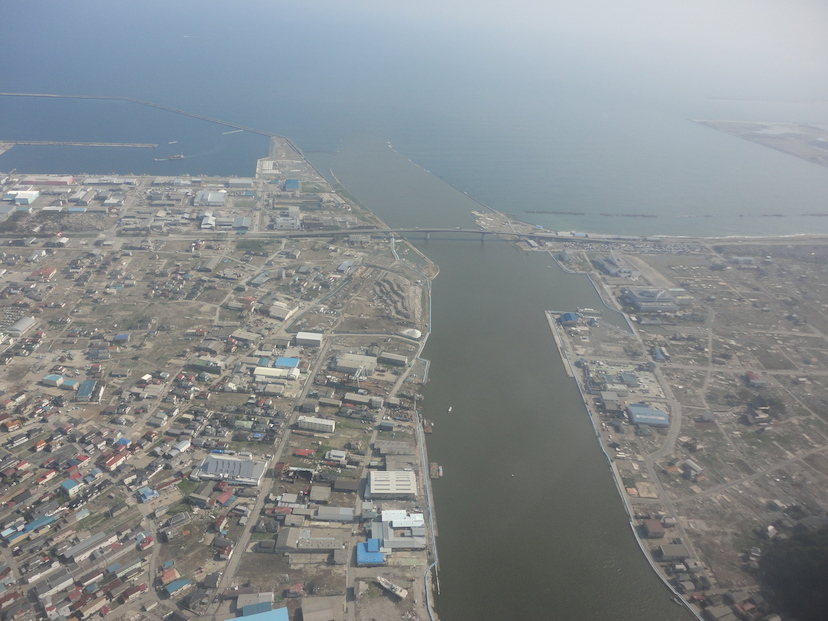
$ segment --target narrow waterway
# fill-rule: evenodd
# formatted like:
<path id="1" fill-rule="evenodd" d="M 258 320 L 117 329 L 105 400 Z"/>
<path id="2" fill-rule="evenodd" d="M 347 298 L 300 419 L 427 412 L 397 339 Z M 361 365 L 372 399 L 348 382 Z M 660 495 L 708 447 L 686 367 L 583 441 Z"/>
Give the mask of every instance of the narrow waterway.
<path id="1" fill-rule="evenodd" d="M 441 267 L 433 291 L 433 333 L 424 354 L 433 363 L 423 405 L 426 417 L 436 420 L 435 432 L 428 440 L 430 458 L 443 464 L 446 476 L 434 484 L 439 535 L 441 593 L 435 606 L 443 621 L 474 619 L 596 619 L 665 621 L 691 618 L 687 612 L 675 605 L 639 550 L 573 380 L 566 377 L 543 311 L 600 305 L 599 299 L 587 278 L 562 272 L 545 253 L 524 253 L 503 242 L 452 238 L 421 240 L 416 245 Z M 326 163 L 351 192 L 393 226 L 469 225 L 469 212 L 481 206 L 382 145 L 366 143 L 344 147 Z"/>

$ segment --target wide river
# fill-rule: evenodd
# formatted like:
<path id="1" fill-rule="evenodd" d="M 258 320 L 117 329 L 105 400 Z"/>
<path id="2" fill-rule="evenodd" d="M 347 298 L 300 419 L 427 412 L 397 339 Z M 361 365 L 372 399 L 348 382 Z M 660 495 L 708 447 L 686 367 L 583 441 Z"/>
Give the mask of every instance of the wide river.
<path id="1" fill-rule="evenodd" d="M 433 332 L 424 354 L 432 363 L 424 404 L 425 416 L 436 421 L 435 433 L 427 439 L 430 458 L 443 464 L 445 477 L 435 482 L 441 593 L 435 608 L 444 621 L 473 619 L 652 620 L 689 619 L 690 615 L 676 606 L 641 554 L 575 384 L 565 374 L 543 311 L 600 306 L 597 294 L 586 278 L 563 273 L 547 254 L 522 252 L 503 242 L 447 237 L 418 242 L 418 247 L 441 267 L 433 289 Z M 470 213 L 481 206 L 381 143 L 366 141 L 339 151 L 335 157 L 315 157 L 320 168 L 332 167 L 340 182 L 391 225 L 472 225 Z"/>

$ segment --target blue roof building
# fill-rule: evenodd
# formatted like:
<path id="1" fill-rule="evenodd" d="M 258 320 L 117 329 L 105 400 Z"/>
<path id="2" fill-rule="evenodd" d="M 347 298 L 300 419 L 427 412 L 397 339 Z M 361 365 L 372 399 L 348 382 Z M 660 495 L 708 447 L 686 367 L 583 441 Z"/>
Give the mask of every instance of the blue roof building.
<path id="1" fill-rule="evenodd" d="M 137 494 L 139 501 L 143 503 L 158 497 L 159 493 L 155 490 L 147 487 L 143 487 L 138 490 Z"/>
<path id="2" fill-rule="evenodd" d="M 252 613 L 248 615 L 244 615 L 248 621 L 289 621 L 288 609 L 285 607 L 257 613 Z"/>
<path id="3" fill-rule="evenodd" d="M 165 590 L 168 596 L 172 596 L 176 593 L 189 586 L 191 583 L 188 579 L 184 578 L 183 579 L 179 579 L 172 582 L 165 587 Z"/>
<path id="4" fill-rule="evenodd" d="M 577 325 L 579 319 L 577 314 L 570 312 L 562 314 L 559 318 L 559 323 L 563 326 L 570 326 Z"/>
<path id="5" fill-rule="evenodd" d="M 25 532 L 31 532 L 55 522 L 55 518 L 53 516 L 45 515 L 38 518 L 27 524 L 23 530 Z"/>
<path id="6" fill-rule="evenodd" d="M 70 496 L 74 494 L 73 490 L 78 487 L 79 484 L 75 481 L 71 479 L 67 479 L 61 483 L 61 488 L 66 494 Z"/>
<path id="7" fill-rule="evenodd" d="M 77 392 L 76 396 L 76 400 L 87 400 L 91 399 L 93 391 L 94 391 L 97 383 L 93 380 L 87 380 L 82 382 Z"/>
<path id="8" fill-rule="evenodd" d="M 665 412 L 653 409 L 643 404 L 631 404 L 627 406 L 627 411 L 633 424 L 644 424 L 659 427 L 669 427 L 669 417 Z"/>
<path id="9" fill-rule="evenodd" d="M 300 360 L 298 358 L 286 357 L 278 357 L 273 366 L 279 368 L 296 368 L 299 364 Z"/>
<path id="10" fill-rule="evenodd" d="M 300 191 L 300 181 L 297 179 L 286 179 L 284 182 L 283 187 L 285 191 Z"/>
<path id="11" fill-rule="evenodd" d="M 241 613 L 242 617 L 247 617 L 255 615 L 262 613 L 270 612 L 272 609 L 272 602 L 262 602 L 260 603 L 252 604 L 241 607 Z"/>
<path id="12" fill-rule="evenodd" d="M 385 565 L 384 553 L 380 552 L 379 539 L 370 539 L 366 542 L 357 543 L 357 566 L 366 566 Z"/>

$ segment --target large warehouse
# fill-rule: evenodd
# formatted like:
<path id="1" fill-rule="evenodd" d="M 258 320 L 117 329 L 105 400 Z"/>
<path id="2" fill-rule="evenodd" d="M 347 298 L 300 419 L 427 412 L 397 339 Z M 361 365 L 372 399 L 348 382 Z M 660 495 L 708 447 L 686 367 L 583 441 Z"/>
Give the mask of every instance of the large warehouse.
<path id="1" fill-rule="evenodd" d="M 653 409 L 643 404 L 629 404 L 626 409 L 633 424 L 644 424 L 659 427 L 669 427 L 669 417 L 665 412 Z"/>
<path id="2" fill-rule="evenodd" d="M 377 362 L 376 357 L 353 354 L 343 354 L 335 357 L 334 370 L 341 372 L 352 374 L 357 373 L 361 368 L 365 375 L 372 375 L 376 368 Z"/>
<path id="3" fill-rule="evenodd" d="M 398 471 L 371 471 L 369 477 L 369 484 L 366 493 L 366 498 L 375 499 L 415 499 L 417 489 L 415 472 L 406 470 Z"/>
<path id="4" fill-rule="evenodd" d="M 236 485 L 259 485 L 266 469 L 266 461 L 219 454 L 209 454 L 191 473 L 190 478 L 194 480 L 220 480 Z"/>
<path id="5" fill-rule="evenodd" d="M 6 330 L 9 335 L 13 337 L 18 337 L 22 336 L 35 326 L 36 322 L 35 318 L 31 316 L 26 317 L 22 317 L 13 324 Z"/>

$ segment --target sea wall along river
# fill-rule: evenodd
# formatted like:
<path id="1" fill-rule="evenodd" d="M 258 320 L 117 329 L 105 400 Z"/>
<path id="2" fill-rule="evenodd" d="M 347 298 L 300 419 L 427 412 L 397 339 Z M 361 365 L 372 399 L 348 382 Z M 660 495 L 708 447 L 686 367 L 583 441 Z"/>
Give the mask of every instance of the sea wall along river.
<path id="1" fill-rule="evenodd" d="M 423 355 L 431 360 L 430 380 L 425 392 L 424 415 L 436 421 L 435 432 L 428 440 L 430 458 L 443 464 L 446 476 L 434 483 L 439 532 L 441 594 L 435 606 L 443 621 L 474 619 L 572 619 L 655 620 L 690 619 L 689 614 L 671 602 L 668 592 L 650 568 L 637 545 L 604 456 L 599 447 L 574 381 L 566 377 L 543 311 L 600 306 L 598 295 L 586 277 L 563 273 L 545 253 L 525 253 L 503 242 L 448 238 L 418 241 L 418 247 L 441 267 L 433 288 L 433 332 Z M 469 225 L 469 212 L 481 206 L 383 145 L 365 142 L 346 146 L 325 162 L 352 193 L 392 225 L 425 226 L 438 222 L 452 226 Z"/>

